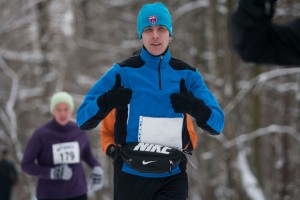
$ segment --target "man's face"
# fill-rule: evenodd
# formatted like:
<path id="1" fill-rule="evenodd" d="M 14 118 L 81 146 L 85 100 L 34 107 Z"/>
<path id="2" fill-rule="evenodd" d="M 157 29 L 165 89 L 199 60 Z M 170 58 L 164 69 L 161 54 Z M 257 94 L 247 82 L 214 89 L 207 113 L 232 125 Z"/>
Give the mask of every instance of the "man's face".
<path id="1" fill-rule="evenodd" d="M 57 103 L 54 109 L 53 113 L 54 117 L 58 124 L 62 125 L 62 126 L 67 124 L 71 119 L 72 113 L 72 111 L 67 103 Z"/>
<path id="2" fill-rule="evenodd" d="M 167 28 L 163 26 L 153 26 L 145 28 L 142 34 L 142 40 L 143 44 L 149 53 L 155 56 L 161 55 L 166 50 L 168 46 L 170 41 L 170 37 L 169 32 Z"/>

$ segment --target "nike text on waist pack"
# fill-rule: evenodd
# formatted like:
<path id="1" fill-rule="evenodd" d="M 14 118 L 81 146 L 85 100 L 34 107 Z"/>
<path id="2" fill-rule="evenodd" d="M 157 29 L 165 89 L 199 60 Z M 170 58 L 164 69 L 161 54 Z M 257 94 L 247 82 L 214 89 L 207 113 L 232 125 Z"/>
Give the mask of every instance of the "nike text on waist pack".
<path id="1" fill-rule="evenodd" d="M 168 147 L 155 144 L 142 143 L 138 143 L 134 148 L 134 149 L 132 150 L 137 151 L 154 152 L 164 154 L 170 154 L 169 150 L 173 148 Z"/>
<path id="2" fill-rule="evenodd" d="M 163 173 L 167 172 L 172 173 L 172 170 L 180 164 L 184 155 L 182 151 L 175 148 L 169 147 L 156 144 L 144 143 L 132 142 L 134 143 L 129 143 L 125 145 L 120 148 L 120 153 L 123 160 L 127 165 L 137 171 L 147 173 Z"/>

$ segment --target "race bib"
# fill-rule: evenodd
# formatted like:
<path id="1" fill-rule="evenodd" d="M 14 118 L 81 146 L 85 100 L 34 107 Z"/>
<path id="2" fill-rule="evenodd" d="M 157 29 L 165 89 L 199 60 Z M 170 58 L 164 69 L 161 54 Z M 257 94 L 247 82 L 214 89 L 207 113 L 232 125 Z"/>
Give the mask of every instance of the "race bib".
<path id="1" fill-rule="evenodd" d="M 52 147 L 53 156 L 54 164 L 69 164 L 78 163 L 80 162 L 80 158 L 79 143 L 77 142 L 67 142 L 65 143 L 53 144 Z"/>
<path id="2" fill-rule="evenodd" d="M 138 138 L 139 142 L 157 144 L 182 149 L 182 134 L 183 118 L 160 118 L 148 117 L 140 116 Z"/>

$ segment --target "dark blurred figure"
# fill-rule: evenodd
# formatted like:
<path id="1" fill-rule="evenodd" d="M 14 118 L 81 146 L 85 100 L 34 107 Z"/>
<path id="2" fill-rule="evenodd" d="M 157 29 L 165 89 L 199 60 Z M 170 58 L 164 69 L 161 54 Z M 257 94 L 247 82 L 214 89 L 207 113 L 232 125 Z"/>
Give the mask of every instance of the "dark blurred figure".
<path id="1" fill-rule="evenodd" d="M 277 0 L 238 0 L 238 7 L 232 16 L 230 29 L 232 46 L 244 61 L 262 64 L 291 65 L 300 65 L 300 18 L 297 18 L 284 24 L 276 24 L 271 21 L 273 17 Z"/>
<path id="2" fill-rule="evenodd" d="M 15 167 L 13 163 L 7 160 L 8 152 L 9 151 L 5 148 L 1 148 L 0 163 L 0 200 L 10 200 L 11 198 L 11 193 L 13 186 L 17 183 L 18 179 L 18 176 Z"/>

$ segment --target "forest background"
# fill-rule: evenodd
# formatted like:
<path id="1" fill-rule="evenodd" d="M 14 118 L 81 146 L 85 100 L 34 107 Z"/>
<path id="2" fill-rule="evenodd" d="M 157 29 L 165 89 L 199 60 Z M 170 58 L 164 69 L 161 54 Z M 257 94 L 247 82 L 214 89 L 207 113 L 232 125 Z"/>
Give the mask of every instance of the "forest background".
<path id="1" fill-rule="evenodd" d="M 262 65 L 243 62 L 230 47 L 228 30 L 230 16 L 236 7 L 236 0 L 163 0 L 171 12 L 173 20 L 174 38 L 171 44 L 171 52 L 174 58 L 181 59 L 198 68 L 209 88 L 214 94 L 224 111 L 226 123 L 222 135 L 214 137 L 208 135 L 198 128 L 198 146 L 191 159 L 198 169 L 188 166 L 190 200 L 300 200 L 300 67 L 293 67 Z M 16 165 L 20 179 L 13 193 L 14 200 L 24 200 L 35 199 L 35 189 L 36 179 L 21 172 L 20 164 L 25 146 L 34 129 L 52 118 L 49 112 L 49 100 L 53 93 L 63 90 L 71 93 L 75 100 L 75 110 L 77 110 L 85 95 L 91 87 L 113 64 L 126 58 L 142 46 L 137 36 L 136 25 L 137 14 L 142 5 L 153 1 L 112 0 L 0 0 L 0 145 L 8 147 L 10 151 L 10 158 Z M 112 160 L 104 155 L 100 147 L 99 126 L 88 133 L 94 152 L 102 163 L 105 173 L 103 189 L 90 195 L 90 200 L 112 200 Z M 300 2 L 296 0 L 281 0 L 278 4 L 275 19 L 279 24 L 300 16 Z M 87 177 L 91 170 L 84 164 Z M 76 119 L 76 111 L 72 118 Z"/>

